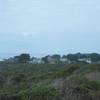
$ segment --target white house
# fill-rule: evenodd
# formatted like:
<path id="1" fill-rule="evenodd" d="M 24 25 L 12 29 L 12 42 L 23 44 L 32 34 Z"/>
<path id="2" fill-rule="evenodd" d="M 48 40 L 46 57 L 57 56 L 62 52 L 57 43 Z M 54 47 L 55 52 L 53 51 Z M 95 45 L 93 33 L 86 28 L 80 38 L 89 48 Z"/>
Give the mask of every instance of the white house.
<path id="1" fill-rule="evenodd" d="M 59 60 L 63 63 L 67 63 L 70 64 L 72 62 L 66 58 L 63 58 L 63 57 Z"/>
<path id="2" fill-rule="evenodd" d="M 92 62 L 90 58 L 81 58 L 79 59 L 78 60 L 78 61 L 85 62 L 91 64 Z"/>
<path id="3" fill-rule="evenodd" d="M 32 61 L 31 59 L 30 63 L 35 64 L 43 64 L 44 62 L 40 59 L 42 58 L 32 58 Z"/>

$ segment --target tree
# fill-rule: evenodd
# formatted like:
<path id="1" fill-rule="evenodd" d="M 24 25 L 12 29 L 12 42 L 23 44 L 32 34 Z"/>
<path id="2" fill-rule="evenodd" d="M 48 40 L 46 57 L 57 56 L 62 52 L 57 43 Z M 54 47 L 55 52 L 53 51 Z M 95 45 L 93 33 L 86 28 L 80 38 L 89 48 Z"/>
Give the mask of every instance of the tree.
<path id="1" fill-rule="evenodd" d="M 45 63 L 49 63 L 48 57 L 49 58 L 51 56 L 48 55 L 44 57 L 42 57 L 42 61 Z"/>
<path id="2" fill-rule="evenodd" d="M 56 63 L 60 63 L 61 56 L 57 54 L 53 55 L 51 57 L 55 62 Z"/>
<path id="3" fill-rule="evenodd" d="M 61 56 L 56 54 L 51 56 L 53 57 L 51 58 L 55 59 L 60 60 Z"/>
<path id="4" fill-rule="evenodd" d="M 29 54 L 24 53 L 20 55 L 15 57 L 15 60 L 16 58 L 18 62 L 21 63 L 26 63 L 30 61 L 31 59 Z"/>
<path id="5" fill-rule="evenodd" d="M 77 61 L 77 56 L 74 54 L 68 54 L 67 57 L 70 61 Z"/>
<path id="6" fill-rule="evenodd" d="M 90 53 L 90 57 L 92 62 L 96 62 L 100 61 L 100 55 L 96 53 L 92 53 L 91 55 Z"/>
<path id="7" fill-rule="evenodd" d="M 64 55 L 61 57 L 67 59 L 67 55 Z"/>

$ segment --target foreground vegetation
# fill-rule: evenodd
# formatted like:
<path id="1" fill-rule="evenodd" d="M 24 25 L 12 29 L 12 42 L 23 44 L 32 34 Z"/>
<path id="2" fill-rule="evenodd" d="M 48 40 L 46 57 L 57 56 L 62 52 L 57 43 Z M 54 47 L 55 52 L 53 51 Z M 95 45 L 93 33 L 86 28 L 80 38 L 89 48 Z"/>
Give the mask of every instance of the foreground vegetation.
<path id="1" fill-rule="evenodd" d="M 0 63 L 0 100 L 100 100 L 100 64 L 90 64 L 82 63 L 64 64 L 10 64 Z"/>

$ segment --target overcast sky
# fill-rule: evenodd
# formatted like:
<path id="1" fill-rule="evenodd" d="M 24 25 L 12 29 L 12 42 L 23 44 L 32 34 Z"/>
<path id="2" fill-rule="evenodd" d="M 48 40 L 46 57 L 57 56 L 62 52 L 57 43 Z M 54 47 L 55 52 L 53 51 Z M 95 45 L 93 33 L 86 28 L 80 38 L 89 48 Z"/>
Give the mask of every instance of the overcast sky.
<path id="1" fill-rule="evenodd" d="M 47 54 L 58 53 L 63 54 L 77 52 L 100 52 L 100 0 L 0 0 L 0 53 L 16 53 L 29 52 L 33 54 Z"/>

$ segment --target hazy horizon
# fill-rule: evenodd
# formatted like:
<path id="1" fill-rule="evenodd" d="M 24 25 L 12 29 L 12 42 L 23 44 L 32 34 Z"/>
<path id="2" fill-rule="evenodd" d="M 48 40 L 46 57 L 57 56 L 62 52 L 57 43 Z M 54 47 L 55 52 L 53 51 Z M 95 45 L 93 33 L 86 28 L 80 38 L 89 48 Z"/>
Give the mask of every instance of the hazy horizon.
<path id="1" fill-rule="evenodd" d="M 12 54 L 10 55 L 16 54 L 25 53 L 24 52 L 33 54 L 34 55 L 58 54 L 62 54 L 75 53 L 79 52 L 86 53 L 96 52 L 99 53 L 100 51 L 100 27 L 99 29 L 100 23 L 100 1 L 98 0 L 83 0 L 85 1 L 77 0 L 54 0 L 4 0 L 0 0 L 0 54 L 3 56 L 7 56 L 7 54 Z"/>

